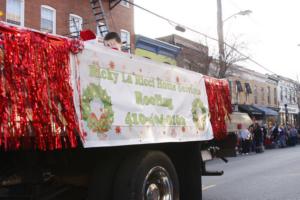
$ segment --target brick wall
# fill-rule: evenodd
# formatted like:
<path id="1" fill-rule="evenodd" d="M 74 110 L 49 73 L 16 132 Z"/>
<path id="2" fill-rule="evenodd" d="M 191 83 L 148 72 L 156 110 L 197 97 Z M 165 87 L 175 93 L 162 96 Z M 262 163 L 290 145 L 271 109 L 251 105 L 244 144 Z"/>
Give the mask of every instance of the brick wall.
<path id="1" fill-rule="evenodd" d="M 209 65 L 212 60 L 210 56 L 209 58 L 208 51 L 208 47 L 205 46 L 201 44 L 187 39 L 177 35 L 171 35 L 159 38 L 158 37 L 159 40 L 181 47 L 181 50 L 179 54 L 176 59 L 177 63 L 178 66 L 181 67 L 197 72 L 207 75 L 208 74 L 209 66 Z"/>
<path id="2" fill-rule="evenodd" d="M 182 46 L 182 49 L 180 53 L 177 57 L 177 65 L 184 68 L 197 72 L 207 75 L 210 61 L 210 57 L 206 54 L 190 48 Z"/>
<path id="3" fill-rule="evenodd" d="M 81 16 L 83 19 L 83 29 L 90 29 L 96 32 L 96 25 L 95 18 L 92 12 L 91 6 L 88 0 L 25 0 L 25 27 L 27 27 L 39 30 L 40 28 L 41 5 L 46 5 L 56 9 L 56 33 L 60 35 L 69 35 L 69 14 L 75 14 Z M 120 29 L 128 30 L 131 34 L 131 44 L 134 44 L 134 19 L 133 6 L 126 7 L 119 4 L 112 10 L 109 9 L 109 0 L 103 0 L 103 4 L 108 21 L 110 31 L 114 31 L 120 33 Z M 1 20 L 5 21 L 6 0 L 0 0 L 0 10 L 4 12 L 4 16 L 0 17 L 0 21 Z M 135 47 L 131 46 L 131 50 Z"/>

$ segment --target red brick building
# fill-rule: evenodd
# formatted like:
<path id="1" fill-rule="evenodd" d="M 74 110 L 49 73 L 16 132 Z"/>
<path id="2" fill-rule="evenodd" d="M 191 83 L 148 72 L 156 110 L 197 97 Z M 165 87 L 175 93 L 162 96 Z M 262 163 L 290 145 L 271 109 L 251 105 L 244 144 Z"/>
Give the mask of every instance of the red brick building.
<path id="1" fill-rule="evenodd" d="M 208 53 L 208 47 L 199 43 L 195 42 L 183 37 L 174 34 L 172 35 L 171 35 L 159 38 L 157 39 L 160 40 L 182 48 L 178 56 L 176 57 L 177 65 L 184 68 L 197 72 L 207 75 L 208 73 L 210 63 L 212 60 Z"/>
<path id="2" fill-rule="evenodd" d="M 70 36 L 71 32 L 74 32 L 74 21 L 79 29 L 90 29 L 97 33 L 96 19 L 93 14 L 92 7 L 90 4 L 90 0 L 0 0 L 0 11 L 4 12 L 0 19 L 9 23 L 49 32 L 54 33 L 59 35 Z M 109 31 L 114 31 L 120 33 L 123 41 L 132 44 L 134 43 L 134 21 L 133 6 L 123 0 L 112 9 L 110 9 L 109 1 L 115 1 L 113 0 L 102 0 L 103 5 L 109 29 Z M 132 45 L 130 49 L 133 49 Z"/>

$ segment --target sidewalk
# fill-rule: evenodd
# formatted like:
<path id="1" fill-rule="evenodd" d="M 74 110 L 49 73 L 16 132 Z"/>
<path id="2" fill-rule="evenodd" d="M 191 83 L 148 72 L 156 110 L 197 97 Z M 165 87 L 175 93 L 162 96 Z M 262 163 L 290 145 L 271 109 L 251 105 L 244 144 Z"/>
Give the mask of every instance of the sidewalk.
<path id="1" fill-rule="evenodd" d="M 277 144 L 273 146 L 275 147 L 270 148 L 266 148 L 264 145 L 263 148 L 263 152 L 257 153 L 256 152 L 252 150 L 248 153 L 244 154 L 244 153 L 239 152 L 239 150 L 236 151 L 236 156 L 243 156 L 251 154 L 259 154 L 264 153 L 264 151 L 270 151 L 278 149 L 294 148 L 298 146 L 300 146 L 300 142 L 299 142 L 295 145 L 288 145 L 288 143 L 285 147 L 281 147 Z"/>

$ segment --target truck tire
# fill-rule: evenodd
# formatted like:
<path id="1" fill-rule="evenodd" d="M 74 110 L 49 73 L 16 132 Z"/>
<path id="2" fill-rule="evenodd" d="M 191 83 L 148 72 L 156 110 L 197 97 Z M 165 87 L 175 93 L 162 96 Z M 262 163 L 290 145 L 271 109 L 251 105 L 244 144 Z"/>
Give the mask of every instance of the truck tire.
<path id="1" fill-rule="evenodd" d="M 171 157 L 173 162 L 176 167 L 176 170 L 178 175 L 180 187 L 180 200 L 202 200 L 202 180 L 201 176 L 202 174 L 201 170 L 203 165 L 201 154 L 201 142 L 196 142 L 194 143 L 182 143 L 175 146 L 171 149 L 168 155 Z"/>
<path id="2" fill-rule="evenodd" d="M 107 157 L 96 164 L 96 166 L 91 174 L 91 178 L 90 183 L 88 190 L 88 195 L 87 200 L 110 200 L 112 199 L 113 187 L 115 175 L 118 169 L 119 163 L 119 157 L 115 155 L 117 154 L 111 154 L 114 156 L 108 157 Z"/>
<path id="3" fill-rule="evenodd" d="M 158 200 L 162 199 L 167 200 L 179 200 L 179 183 L 176 171 L 173 164 L 167 155 L 162 152 L 158 151 L 143 151 L 130 156 L 126 159 L 121 165 L 117 173 L 114 186 L 114 200 Z"/>

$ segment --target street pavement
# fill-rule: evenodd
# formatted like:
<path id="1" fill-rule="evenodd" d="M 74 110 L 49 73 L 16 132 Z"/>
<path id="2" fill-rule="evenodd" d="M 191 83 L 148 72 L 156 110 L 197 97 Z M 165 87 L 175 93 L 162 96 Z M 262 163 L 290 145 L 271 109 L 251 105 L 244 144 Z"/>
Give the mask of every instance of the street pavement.
<path id="1" fill-rule="evenodd" d="M 219 177 L 203 177 L 202 187 L 203 195 L 203 200 L 300 200 L 300 145 L 281 149 L 266 150 L 264 153 L 260 154 L 253 153 L 229 159 L 229 163 L 225 163 L 221 160 L 211 161 L 207 163 L 207 170 L 224 170 L 224 175 Z"/>

